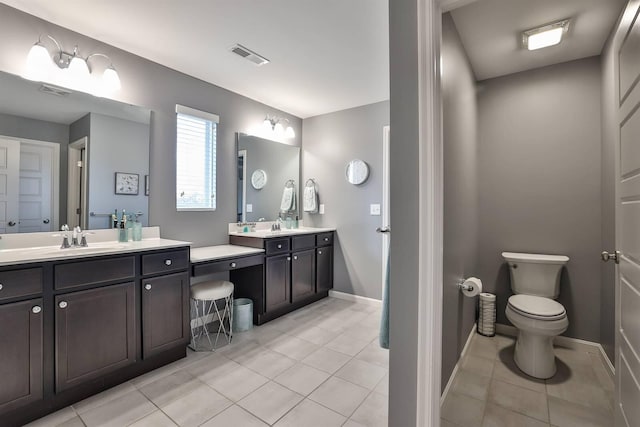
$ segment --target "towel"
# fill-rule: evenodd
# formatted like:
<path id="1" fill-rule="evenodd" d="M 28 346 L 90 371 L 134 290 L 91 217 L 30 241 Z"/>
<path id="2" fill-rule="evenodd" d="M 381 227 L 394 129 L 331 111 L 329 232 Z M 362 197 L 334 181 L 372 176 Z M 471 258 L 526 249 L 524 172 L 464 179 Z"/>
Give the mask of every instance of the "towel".
<path id="1" fill-rule="evenodd" d="M 379 343 L 380 347 L 385 349 L 389 349 L 389 281 L 390 255 L 390 251 L 389 250 L 389 255 L 387 259 L 387 263 L 384 287 L 383 291 L 382 312 L 380 327 L 379 339 Z"/>
<path id="2" fill-rule="evenodd" d="M 309 181 L 305 186 L 303 197 L 303 211 L 310 213 L 318 213 L 318 195 L 315 187 L 315 183 Z"/>
<path id="3" fill-rule="evenodd" d="M 295 195 L 293 187 L 284 187 L 280 208 L 280 211 L 287 212 L 285 211 L 290 211 L 295 209 L 295 201 L 294 199 Z"/>

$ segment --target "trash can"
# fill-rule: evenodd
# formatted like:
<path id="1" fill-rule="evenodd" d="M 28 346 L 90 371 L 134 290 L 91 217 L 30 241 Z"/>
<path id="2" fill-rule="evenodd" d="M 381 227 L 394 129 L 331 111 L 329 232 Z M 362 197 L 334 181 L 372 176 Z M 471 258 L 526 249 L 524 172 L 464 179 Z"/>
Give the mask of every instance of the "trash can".
<path id="1" fill-rule="evenodd" d="M 480 293 L 479 302 L 479 315 L 477 329 L 479 334 L 490 337 L 495 335 L 496 309 L 496 295 L 489 293 Z"/>
<path id="2" fill-rule="evenodd" d="M 253 326 L 253 300 L 246 298 L 238 298 L 233 300 L 233 332 L 242 332 L 250 330 Z"/>

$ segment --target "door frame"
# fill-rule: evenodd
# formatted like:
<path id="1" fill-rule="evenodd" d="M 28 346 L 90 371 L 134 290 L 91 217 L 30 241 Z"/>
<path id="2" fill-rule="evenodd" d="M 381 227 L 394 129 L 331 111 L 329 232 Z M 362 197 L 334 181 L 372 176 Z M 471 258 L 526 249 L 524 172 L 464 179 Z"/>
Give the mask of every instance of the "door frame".
<path id="1" fill-rule="evenodd" d="M 79 226 L 83 229 L 88 229 L 88 191 L 89 141 L 88 137 L 84 136 L 69 144 L 68 151 L 68 163 L 67 202 L 67 223 L 71 222 L 69 220 L 72 214 L 72 210 L 77 206 L 76 200 L 79 204 L 81 211 L 80 222 Z M 80 161 L 80 158 L 83 163 L 82 172 L 80 179 L 82 182 L 82 191 L 81 200 L 77 201 L 77 195 L 78 191 L 75 185 L 77 177 L 74 172 L 75 168 L 72 167 L 74 162 Z M 85 150 L 84 159 L 77 154 L 83 149 Z M 73 198 L 70 194 L 74 194 Z"/>
<path id="2" fill-rule="evenodd" d="M 388 227 L 390 223 L 390 136 L 390 125 L 383 126 L 382 149 L 382 205 L 381 228 Z M 381 289 L 383 293 L 387 275 L 389 249 L 389 244 L 390 238 L 389 233 L 382 233 L 382 254 Z"/>
<path id="3" fill-rule="evenodd" d="M 242 192 L 241 198 L 242 202 L 241 210 L 242 222 L 246 222 L 246 209 L 247 187 L 247 150 L 238 150 L 237 154 L 239 160 L 241 157 L 243 163 Z"/>

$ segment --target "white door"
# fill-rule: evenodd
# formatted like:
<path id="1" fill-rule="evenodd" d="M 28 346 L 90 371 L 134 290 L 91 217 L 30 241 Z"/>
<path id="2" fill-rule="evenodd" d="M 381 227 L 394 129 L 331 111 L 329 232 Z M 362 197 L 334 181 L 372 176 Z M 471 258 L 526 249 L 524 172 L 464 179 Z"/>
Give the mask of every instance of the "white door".
<path id="1" fill-rule="evenodd" d="M 619 72 L 616 77 L 618 81 L 620 105 L 616 122 L 619 126 L 618 154 L 616 168 L 617 191 L 616 196 L 616 245 L 620 253 L 616 260 L 620 262 L 616 282 L 616 426 L 640 427 L 640 83 L 640 24 L 635 7 L 636 20 L 617 50 Z"/>
<path id="2" fill-rule="evenodd" d="M 19 169 L 20 142 L 8 138 L 0 137 L 0 234 L 14 233 L 18 232 Z"/>
<path id="3" fill-rule="evenodd" d="M 20 145 L 19 216 L 19 232 L 47 232 L 57 229 L 54 201 L 54 195 L 57 191 L 57 183 L 55 178 L 56 170 L 54 163 L 56 156 L 56 144 L 44 143 L 33 143 L 22 141 Z"/>

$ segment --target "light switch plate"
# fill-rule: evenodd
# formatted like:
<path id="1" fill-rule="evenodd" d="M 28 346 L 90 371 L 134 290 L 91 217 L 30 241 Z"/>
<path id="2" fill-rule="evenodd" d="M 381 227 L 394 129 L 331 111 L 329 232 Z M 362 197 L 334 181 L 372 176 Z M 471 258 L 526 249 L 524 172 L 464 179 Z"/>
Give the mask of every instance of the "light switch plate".
<path id="1" fill-rule="evenodd" d="M 319 207 L 319 214 L 324 214 L 325 212 L 325 206 L 324 204 L 320 204 Z"/>
<path id="2" fill-rule="evenodd" d="M 247 204 L 246 207 L 246 212 L 248 213 L 252 213 L 253 211 L 253 205 L 251 204 Z"/>
<path id="3" fill-rule="evenodd" d="M 380 216 L 381 214 L 381 205 L 379 204 L 371 204 L 370 207 L 370 215 L 375 216 Z"/>

